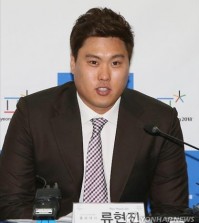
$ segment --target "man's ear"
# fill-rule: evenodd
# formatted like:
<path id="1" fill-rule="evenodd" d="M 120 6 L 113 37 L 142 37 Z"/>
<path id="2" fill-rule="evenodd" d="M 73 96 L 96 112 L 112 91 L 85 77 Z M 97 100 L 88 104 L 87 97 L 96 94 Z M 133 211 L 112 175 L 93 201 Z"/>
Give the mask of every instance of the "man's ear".
<path id="1" fill-rule="evenodd" d="M 71 53 L 70 58 L 70 65 L 71 73 L 74 74 L 75 74 L 75 59 L 73 55 Z"/>

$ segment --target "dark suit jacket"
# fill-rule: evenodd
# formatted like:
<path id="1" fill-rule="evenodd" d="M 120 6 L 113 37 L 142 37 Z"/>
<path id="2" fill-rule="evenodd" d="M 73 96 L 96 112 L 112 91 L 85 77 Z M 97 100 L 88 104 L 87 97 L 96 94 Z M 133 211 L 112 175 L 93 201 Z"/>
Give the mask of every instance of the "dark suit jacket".
<path id="1" fill-rule="evenodd" d="M 71 212 L 73 202 L 78 202 L 82 185 L 83 171 L 83 153 L 82 132 L 79 107 L 78 106 L 75 87 L 73 83 L 67 83 L 67 84 L 39 92 L 20 99 L 15 113 L 9 126 L 1 155 L 0 168 L 0 219 L 7 218 L 31 218 L 32 214 L 32 209 L 36 188 L 35 175 L 39 175 L 45 178 L 48 183 L 52 183 L 57 182 L 61 190 L 62 196 L 61 205 L 59 216 L 65 215 Z M 187 173 L 183 147 L 167 140 L 159 136 L 153 136 L 145 132 L 143 128 L 146 124 L 152 123 L 158 126 L 161 130 L 178 138 L 182 138 L 182 134 L 176 110 L 157 100 L 133 90 L 126 89 L 121 98 L 112 165 L 110 189 L 111 197 L 111 202 L 143 202 L 146 204 L 150 198 L 151 208 L 153 213 L 167 213 L 173 211 L 180 211 L 187 207 L 188 199 Z"/>

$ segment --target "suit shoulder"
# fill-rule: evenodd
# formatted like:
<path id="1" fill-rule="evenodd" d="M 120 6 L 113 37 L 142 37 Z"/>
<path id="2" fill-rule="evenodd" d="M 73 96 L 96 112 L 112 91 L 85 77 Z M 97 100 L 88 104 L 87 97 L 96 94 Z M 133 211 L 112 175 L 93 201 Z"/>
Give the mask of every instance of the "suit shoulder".
<path id="1" fill-rule="evenodd" d="M 136 105 L 142 108 L 149 109 L 158 109 L 168 110 L 166 111 L 172 110 L 172 107 L 161 101 L 157 99 L 145 94 L 135 90 L 126 89 L 124 93 L 124 99 L 130 102 L 130 104 L 134 107 Z"/>
<path id="2" fill-rule="evenodd" d="M 137 118 L 141 124 L 142 128 L 146 123 L 153 123 L 153 124 L 158 126 L 166 131 L 170 131 L 167 129 L 174 124 L 172 123 L 178 123 L 177 114 L 178 116 L 177 110 L 166 104 L 152 97 L 135 90 L 131 90 L 127 89 L 123 93 L 121 101 L 122 107 L 126 111 L 132 116 Z"/>
<path id="3" fill-rule="evenodd" d="M 24 97 L 24 101 L 25 100 L 28 102 L 40 103 L 44 103 L 46 101 L 50 102 L 55 100 L 63 94 L 67 92 L 68 89 L 74 88 L 74 83 L 72 82 L 68 82 L 68 83 L 58 86 L 57 86 L 50 88 L 46 89 L 36 92 Z"/>
<path id="4" fill-rule="evenodd" d="M 19 109 L 23 109 L 28 108 L 29 112 L 33 113 L 34 112 L 39 112 L 50 111 L 52 107 L 56 106 L 54 105 L 64 104 L 66 99 L 68 98 L 72 98 L 72 96 L 74 97 L 76 90 L 75 86 L 73 82 L 68 82 L 68 83 L 58 86 L 36 92 L 27 96 L 20 98 L 19 103 L 18 101 L 17 108 Z"/>

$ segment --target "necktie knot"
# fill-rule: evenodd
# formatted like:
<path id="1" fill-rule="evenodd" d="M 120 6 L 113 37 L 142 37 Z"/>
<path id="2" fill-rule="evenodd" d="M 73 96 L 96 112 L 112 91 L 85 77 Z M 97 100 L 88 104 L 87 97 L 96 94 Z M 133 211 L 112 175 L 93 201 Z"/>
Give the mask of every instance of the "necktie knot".
<path id="1" fill-rule="evenodd" d="M 92 119 L 91 120 L 91 121 L 93 125 L 93 134 L 100 134 L 101 131 L 104 126 L 104 125 L 109 121 L 104 118 L 94 118 Z"/>

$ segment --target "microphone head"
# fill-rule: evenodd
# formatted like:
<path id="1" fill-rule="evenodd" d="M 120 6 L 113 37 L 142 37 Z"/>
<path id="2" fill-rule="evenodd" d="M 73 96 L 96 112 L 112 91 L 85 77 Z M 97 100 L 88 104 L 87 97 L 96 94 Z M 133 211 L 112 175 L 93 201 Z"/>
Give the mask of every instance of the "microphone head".
<path id="1" fill-rule="evenodd" d="M 144 130 L 149 133 L 153 135 L 156 135 L 160 133 L 160 131 L 157 126 L 155 126 L 152 124 L 148 124 L 144 126 Z"/>

